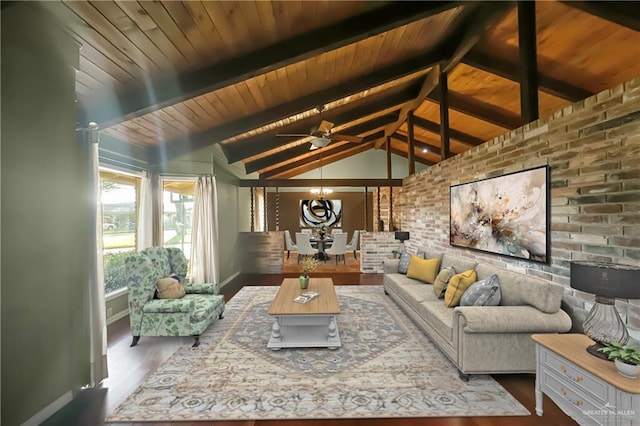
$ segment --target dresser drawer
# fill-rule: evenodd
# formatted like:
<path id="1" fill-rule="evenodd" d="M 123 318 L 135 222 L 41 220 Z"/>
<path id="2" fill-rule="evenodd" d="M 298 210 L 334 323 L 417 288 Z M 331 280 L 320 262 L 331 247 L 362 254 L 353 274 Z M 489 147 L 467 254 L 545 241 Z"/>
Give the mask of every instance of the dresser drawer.
<path id="1" fill-rule="evenodd" d="M 565 384 L 573 383 L 573 388 L 579 387 L 585 394 L 598 403 L 603 403 L 609 399 L 608 391 L 608 387 L 605 383 L 589 373 L 567 361 L 567 360 L 547 350 L 543 350 L 542 353 L 543 358 L 542 363 L 552 370 L 556 372 L 558 377 L 565 380 Z"/>
<path id="2" fill-rule="evenodd" d="M 543 387 L 542 391 L 550 397 L 563 411 L 569 415 L 581 425 L 600 425 L 604 426 L 613 425 L 615 421 L 615 414 L 608 411 L 606 405 L 600 402 L 591 400 L 588 396 L 580 392 L 580 386 L 573 382 L 569 381 L 563 377 L 559 377 L 552 371 L 546 369 L 543 373 Z"/>

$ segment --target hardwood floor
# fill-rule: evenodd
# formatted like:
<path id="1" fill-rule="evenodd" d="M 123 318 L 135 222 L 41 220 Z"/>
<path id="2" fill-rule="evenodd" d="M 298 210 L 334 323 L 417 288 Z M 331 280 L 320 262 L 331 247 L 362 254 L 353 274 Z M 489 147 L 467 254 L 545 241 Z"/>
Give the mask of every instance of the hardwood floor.
<path id="1" fill-rule="evenodd" d="M 109 378 L 104 381 L 103 388 L 85 390 L 67 406 L 43 423 L 45 425 L 84 425 L 91 426 L 104 424 L 104 418 L 144 381 L 146 377 L 156 369 L 173 353 L 180 347 L 192 344 L 192 339 L 187 337 L 175 338 L 141 338 L 140 343 L 134 348 L 128 347 L 131 341 L 128 318 L 124 318 L 108 326 L 108 340 Z M 548 425 L 577 425 L 574 421 L 563 413 L 552 401 L 544 396 L 544 416 L 535 416 L 534 375 L 528 374 L 518 375 L 495 375 L 495 379 L 533 414 L 525 417 L 466 417 L 444 418 L 396 418 L 374 419 L 294 420 L 261 420 L 251 421 L 205 422 L 121 423 L 128 425 L 154 425 L 158 426 L 181 425 L 246 426 L 344 426 L 348 425 L 387 426 L 431 426 Z M 224 287 L 223 293 L 227 301 L 244 286 L 263 285 L 279 285 L 284 277 L 298 277 L 299 271 L 291 270 L 283 274 L 269 275 L 242 275 Z M 362 274 L 358 272 L 327 272 L 318 270 L 311 275 L 330 276 L 336 285 L 382 285 L 382 274 Z"/>

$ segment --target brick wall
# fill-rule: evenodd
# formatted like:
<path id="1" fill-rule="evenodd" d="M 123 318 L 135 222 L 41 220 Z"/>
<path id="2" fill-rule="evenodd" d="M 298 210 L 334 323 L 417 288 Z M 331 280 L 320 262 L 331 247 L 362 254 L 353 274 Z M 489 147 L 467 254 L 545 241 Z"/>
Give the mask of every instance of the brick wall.
<path id="1" fill-rule="evenodd" d="M 394 232 L 371 232 L 361 231 L 360 236 L 360 258 L 361 272 L 366 273 L 382 273 L 382 264 L 385 259 L 392 257 L 392 251 L 399 248 L 399 241 L 394 239 Z"/>
<path id="2" fill-rule="evenodd" d="M 240 263 L 243 273 L 270 274 L 277 274 L 283 272 L 284 232 L 271 231 L 273 232 L 246 232 L 240 233 L 239 243 L 240 245 L 238 252 L 240 256 Z"/>
<path id="3" fill-rule="evenodd" d="M 591 260 L 640 265 L 640 77 L 558 111 L 551 117 L 543 118 L 433 166 L 426 170 L 405 179 L 397 205 L 395 188 L 393 210 L 401 216 L 403 229 L 411 232 L 411 238 L 407 243 L 413 252 L 417 246 L 430 246 L 509 269 L 543 278 L 567 286 L 566 301 L 581 314 L 591 307 L 594 296 L 573 291 L 569 286 L 569 266 L 571 260 Z M 449 186 L 500 175 L 547 164 L 550 166 L 551 261 L 548 265 L 451 247 L 449 243 Z M 640 300 L 617 302 L 618 309 L 631 329 L 633 338 L 640 339 Z"/>

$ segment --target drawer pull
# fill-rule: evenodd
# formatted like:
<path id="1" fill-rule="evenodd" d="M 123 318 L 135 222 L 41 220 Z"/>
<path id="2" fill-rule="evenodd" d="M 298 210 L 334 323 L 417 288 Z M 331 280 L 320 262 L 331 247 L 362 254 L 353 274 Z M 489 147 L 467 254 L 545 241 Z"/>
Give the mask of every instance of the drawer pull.
<path id="1" fill-rule="evenodd" d="M 578 383 L 584 381 L 584 377 L 580 376 L 574 376 L 569 373 L 564 365 L 561 365 L 560 368 L 561 371 L 570 379 Z"/>
<path id="2" fill-rule="evenodd" d="M 584 401 L 580 400 L 574 400 L 567 396 L 567 393 L 565 388 L 561 386 L 560 390 L 563 395 L 568 401 L 574 405 L 579 407 L 583 405 L 584 403 Z"/>

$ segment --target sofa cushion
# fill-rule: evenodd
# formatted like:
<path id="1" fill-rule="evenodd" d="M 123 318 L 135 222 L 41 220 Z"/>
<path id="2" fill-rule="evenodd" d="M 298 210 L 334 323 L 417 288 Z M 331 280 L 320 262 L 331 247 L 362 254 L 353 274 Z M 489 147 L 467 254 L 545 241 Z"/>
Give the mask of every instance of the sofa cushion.
<path id="1" fill-rule="evenodd" d="M 489 277 L 474 283 L 465 291 L 460 301 L 460 306 L 499 306 L 501 298 L 499 278 L 494 274 Z"/>
<path id="2" fill-rule="evenodd" d="M 463 294 L 476 280 L 476 272 L 473 270 L 468 270 L 453 276 L 449 281 L 445 293 L 445 306 L 450 307 L 458 306 Z"/>
<path id="3" fill-rule="evenodd" d="M 446 290 L 448 283 L 452 276 L 456 274 L 454 267 L 451 266 L 444 268 L 439 272 L 433 285 L 434 293 L 437 298 L 443 298 Z"/>
<path id="4" fill-rule="evenodd" d="M 534 307 L 545 313 L 556 313 L 560 308 L 564 286 L 521 273 L 510 271 L 487 264 L 480 264 L 476 269 L 479 279 L 483 279 L 495 273 L 499 278 L 501 290 L 501 300 L 500 304 L 504 306 L 519 306 L 526 305 Z"/>
<path id="5" fill-rule="evenodd" d="M 442 258 L 441 269 L 451 266 L 457 271 L 465 271 L 474 269 L 478 263 L 472 260 L 460 257 L 445 253 Z"/>
<path id="6" fill-rule="evenodd" d="M 432 284 L 435 280 L 438 272 L 440 261 L 438 258 L 423 259 L 415 255 L 412 254 L 407 273 L 407 277 L 416 279 L 426 283 Z"/>
<path id="7" fill-rule="evenodd" d="M 438 258 L 441 262 L 443 257 L 443 252 L 440 250 L 438 250 L 426 247 L 418 247 L 417 250 L 418 253 L 421 254 L 423 259 L 427 259 Z"/>
<path id="8" fill-rule="evenodd" d="M 185 289 L 180 281 L 172 277 L 165 277 L 158 279 L 156 284 L 158 292 L 158 297 L 161 299 L 177 299 L 181 298 L 185 296 Z"/>
<path id="9" fill-rule="evenodd" d="M 449 343 L 453 343 L 453 326 L 454 310 L 444 306 L 441 301 L 426 301 L 418 304 L 418 312 L 423 319 L 432 326 L 433 329 L 444 339 Z"/>

